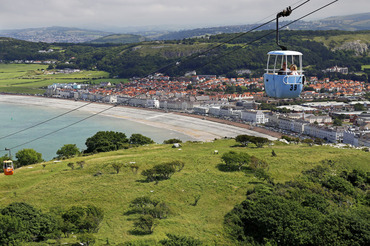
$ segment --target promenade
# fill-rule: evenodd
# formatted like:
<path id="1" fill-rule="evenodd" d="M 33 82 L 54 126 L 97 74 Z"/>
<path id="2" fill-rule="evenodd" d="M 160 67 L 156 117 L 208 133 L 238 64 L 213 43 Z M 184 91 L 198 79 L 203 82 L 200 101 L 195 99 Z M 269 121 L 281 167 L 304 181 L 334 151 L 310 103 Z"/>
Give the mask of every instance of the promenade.
<path id="1" fill-rule="evenodd" d="M 267 138 L 270 140 L 277 140 L 276 135 L 268 135 L 268 132 L 250 130 L 247 125 L 218 120 L 211 120 L 210 118 L 198 117 L 194 117 L 190 115 L 171 112 L 168 113 L 156 110 L 148 110 L 137 108 L 121 106 L 114 107 L 110 104 L 94 103 L 61 99 L 43 97 L 8 95 L 0 95 L 0 102 L 22 105 L 27 105 L 49 107 L 70 110 L 76 109 L 94 114 L 98 113 L 102 116 L 119 118 L 155 127 L 179 132 L 189 136 L 200 141 L 210 141 L 216 138 L 233 137 L 243 134 Z"/>

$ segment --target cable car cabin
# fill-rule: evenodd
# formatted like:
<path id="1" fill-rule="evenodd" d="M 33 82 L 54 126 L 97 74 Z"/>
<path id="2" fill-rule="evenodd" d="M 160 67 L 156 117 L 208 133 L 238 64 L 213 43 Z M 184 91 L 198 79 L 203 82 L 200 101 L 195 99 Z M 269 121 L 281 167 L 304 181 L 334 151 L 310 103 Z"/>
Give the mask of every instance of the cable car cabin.
<path id="1" fill-rule="evenodd" d="M 299 97 L 303 87 L 305 81 L 305 77 L 302 70 L 302 53 L 295 51 L 282 50 L 280 51 L 272 51 L 268 53 L 267 66 L 266 72 L 264 75 L 264 84 L 266 93 L 269 97 L 284 98 L 294 98 Z"/>
<path id="2" fill-rule="evenodd" d="M 14 169 L 13 162 L 11 160 L 7 160 L 3 162 L 3 170 L 5 175 L 13 175 L 14 171 Z"/>

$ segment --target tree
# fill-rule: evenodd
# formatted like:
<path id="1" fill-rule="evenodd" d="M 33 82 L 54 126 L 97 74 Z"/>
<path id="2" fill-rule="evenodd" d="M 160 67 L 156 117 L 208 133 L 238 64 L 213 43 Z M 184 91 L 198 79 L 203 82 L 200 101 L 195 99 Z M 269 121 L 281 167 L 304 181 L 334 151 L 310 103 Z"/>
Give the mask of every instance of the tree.
<path id="1" fill-rule="evenodd" d="M 80 152 L 76 145 L 77 144 L 67 144 L 62 147 L 56 153 L 58 156 L 58 158 L 69 158 L 74 156 L 80 154 Z"/>
<path id="2" fill-rule="evenodd" d="M 322 145 L 325 141 L 323 139 L 319 138 L 315 138 L 314 141 L 314 143 L 318 145 Z"/>
<path id="3" fill-rule="evenodd" d="M 150 138 L 145 136 L 144 136 L 140 134 L 132 134 L 129 140 L 129 142 L 130 144 L 139 145 L 151 144 L 155 142 Z"/>
<path id="4" fill-rule="evenodd" d="M 250 155 L 246 153 L 242 152 L 237 153 L 233 151 L 230 151 L 222 155 L 221 159 L 225 162 L 226 165 L 231 167 L 233 166 L 237 166 L 240 171 L 241 169 L 241 168 L 249 163 L 251 159 Z"/>
<path id="5" fill-rule="evenodd" d="M 169 139 L 164 141 L 163 144 L 172 144 L 177 143 L 181 143 L 183 142 L 179 139 L 173 138 L 174 139 Z"/>
<path id="6" fill-rule="evenodd" d="M 139 218 L 134 224 L 135 229 L 140 232 L 146 234 L 152 234 L 154 229 L 156 225 L 155 223 L 155 219 L 150 215 L 143 215 L 139 217 Z"/>
<path id="7" fill-rule="evenodd" d="M 72 207 L 63 213 L 62 216 L 65 225 L 65 233 L 76 232 L 85 232 L 94 233 L 98 232 L 100 224 L 104 217 L 104 213 L 103 210 L 92 205 L 88 205 L 87 207 L 75 206 Z"/>
<path id="8" fill-rule="evenodd" d="M 339 118 L 335 118 L 333 122 L 333 125 L 336 126 L 342 126 L 342 122 Z"/>
<path id="9" fill-rule="evenodd" d="M 310 146 L 312 146 L 314 142 L 312 139 L 308 138 L 307 138 L 302 141 L 302 142 L 309 145 Z"/>
<path id="10" fill-rule="evenodd" d="M 239 135 L 235 138 L 236 142 L 238 142 L 244 145 L 244 146 L 248 146 L 248 145 L 251 141 L 252 136 L 246 135 Z"/>
<path id="11" fill-rule="evenodd" d="M 39 153 L 32 149 L 23 149 L 19 151 L 18 151 L 15 156 L 16 156 L 19 168 L 21 166 L 23 166 L 38 163 L 42 162 L 43 161 L 41 152 Z"/>
<path id="12" fill-rule="evenodd" d="M 72 162 L 70 162 L 66 165 L 69 167 L 73 170 L 74 170 L 74 163 Z"/>
<path id="13" fill-rule="evenodd" d="M 366 111 L 366 109 L 363 104 L 358 103 L 354 105 L 354 110 L 357 111 Z"/>
<path id="14" fill-rule="evenodd" d="M 1 245 L 13 245 L 13 243 L 19 241 L 21 242 L 26 241 L 26 242 L 33 241 L 41 241 L 50 238 L 57 237 L 60 235 L 60 231 L 59 226 L 56 219 L 50 215 L 44 214 L 40 211 L 28 204 L 23 202 L 19 203 L 16 202 L 9 205 L 1 210 L 0 219 L 0 239 Z M 5 238 L 4 236 L 9 234 L 9 238 Z M 8 243 L 3 243 L 8 241 Z"/>
<path id="15" fill-rule="evenodd" d="M 88 148 L 84 151 L 88 153 L 97 152 L 104 152 L 113 151 L 124 148 L 126 146 L 124 145 L 128 143 L 128 140 L 125 134 L 120 132 L 106 131 L 99 131 L 93 136 L 87 139 L 85 143 L 87 147 Z"/>
<path id="16" fill-rule="evenodd" d="M 118 174 L 119 173 L 121 168 L 122 168 L 123 164 L 121 163 L 113 163 L 112 166 L 115 170 L 117 173 Z"/>
<path id="17" fill-rule="evenodd" d="M 142 173 L 143 176 L 147 177 L 147 180 L 150 181 L 154 181 L 158 182 L 160 180 L 169 179 L 176 171 L 175 165 L 172 163 L 165 163 L 163 164 L 159 164 L 154 166 L 153 168 L 145 170 Z"/>
<path id="18" fill-rule="evenodd" d="M 263 146 L 264 145 L 268 143 L 270 141 L 266 138 L 260 137 L 252 137 L 251 140 L 251 142 L 255 144 L 258 148 L 262 148 Z"/>
<path id="19" fill-rule="evenodd" d="M 7 215 L 4 215 L 0 214 L 0 245 L 21 245 L 22 242 L 31 240 L 30 239 L 30 237 L 26 230 L 27 230 L 27 227 L 21 219 Z"/>

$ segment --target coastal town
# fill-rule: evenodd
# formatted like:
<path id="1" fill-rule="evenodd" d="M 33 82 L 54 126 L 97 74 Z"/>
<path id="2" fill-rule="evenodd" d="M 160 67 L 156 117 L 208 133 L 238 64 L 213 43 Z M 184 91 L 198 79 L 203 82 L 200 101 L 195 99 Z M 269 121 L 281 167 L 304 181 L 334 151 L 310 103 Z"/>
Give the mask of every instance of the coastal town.
<path id="1" fill-rule="evenodd" d="M 370 105 L 364 95 L 370 91 L 370 86 L 364 82 L 341 79 L 332 81 L 328 78 L 320 79 L 313 77 L 308 78 L 306 90 L 302 92 L 300 100 L 286 99 L 275 99 L 264 96 L 263 78 L 227 78 L 214 75 L 194 75 L 177 78 L 172 78 L 159 73 L 145 78 L 133 78 L 127 83 L 113 84 L 108 80 L 97 85 L 71 83 L 67 84 L 55 84 L 48 86 L 45 95 L 49 97 L 63 98 L 86 101 L 92 101 L 145 108 L 158 109 L 165 111 L 174 111 L 203 116 L 212 117 L 275 131 L 288 136 L 300 138 L 320 139 L 324 142 L 337 143 L 359 147 L 365 146 L 370 147 L 370 113 L 368 112 Z"/>

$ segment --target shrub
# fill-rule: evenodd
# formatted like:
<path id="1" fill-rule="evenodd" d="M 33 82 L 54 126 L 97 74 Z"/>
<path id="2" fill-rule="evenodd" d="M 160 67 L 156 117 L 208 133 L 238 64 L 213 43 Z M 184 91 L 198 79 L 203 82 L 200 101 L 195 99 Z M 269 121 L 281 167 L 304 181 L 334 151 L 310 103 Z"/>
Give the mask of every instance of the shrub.
<path id="1" fill-rule="evenodd" d="M 242 152 L 237 153 L 233 151 L 231 151 L 222 155 L 221 159 L 225 162 L 226 165 L 231 167 L 232 168 L 233 166 L 237 166 L 240 171 L 242 167 L 250 163 L 250 160 L 251 158 L 249 154 Z"/>
<path id="2" fill-rule="evenodd" d="M 155 219 L 150 215 L 143 215 L 139 217 L 139 218 L 134 224 L 135 230 L 141 233 L 146 234 L 152 234 L 156 225 L 155 223 Z"/>
<path id="3" fill-rule="evenodd" d="M 159 164 L 150 169 L 144 170 L 142 173 L 142 175 L 146 177 L 148 181 L 157 181 L 161 180 L 168 179 L 177 171 L 172 163 L 166 163 L 164 164 Z"/>
<path id="4" fill-rule="evenodd" d="M 174 139 L 169 139 L 164 141 L 163 144 L 172 144 L 177 143 L 181 143 L 183 142 L 179 139 L 173 138 Z"/>

